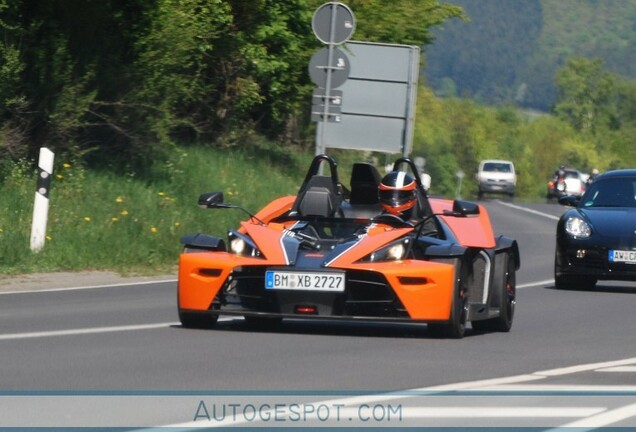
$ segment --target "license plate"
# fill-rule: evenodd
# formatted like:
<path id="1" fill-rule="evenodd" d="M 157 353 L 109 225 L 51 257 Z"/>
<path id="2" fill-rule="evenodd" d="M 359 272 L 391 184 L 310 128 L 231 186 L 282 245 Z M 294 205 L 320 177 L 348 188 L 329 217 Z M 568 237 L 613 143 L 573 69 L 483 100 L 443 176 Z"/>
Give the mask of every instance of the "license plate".
<path id="1" fill-rule="evenodd" d="M 345 288 L 345 276 L 344 272 L 301 272 L 279 271 L 266 271 L 265 278 L 265 289 L 290 290 L 327 291 L 331 292 L 343 292 Z"/>
<path id="2" fill-rule="evenodd" d="M 616 250 L 609 250 L 609 261 L 612 262 L 632 264 L 636 264 L 636 251 Z"/>

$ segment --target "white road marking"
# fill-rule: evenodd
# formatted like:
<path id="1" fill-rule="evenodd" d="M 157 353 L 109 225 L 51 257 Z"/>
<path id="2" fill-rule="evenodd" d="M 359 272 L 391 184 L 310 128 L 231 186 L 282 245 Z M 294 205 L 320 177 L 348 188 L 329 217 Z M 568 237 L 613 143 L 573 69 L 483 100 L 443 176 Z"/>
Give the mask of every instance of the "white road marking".
<path id="1" fill-rule="evenodd" d="M 613 367 L 598 369 L 595 370 L 595 372 L 609 372 L 630 373 L 636 373 L 636 366 L 616 366 L 618 367 Z"/>
<path id="2" fill-rule="evenodd" d="M 606 409 L 602 407 L 528 407 L 524 406 L 488 407 L 470 407 L 462 406 L 460 407 L 444 407 L 422 408 L 404 408 L 403 413 L 405 419 L 422 418 L 516 418 L 576 418 L 587 417 L 601 413 Z"/>
<path id="3" fill-rule="evenodd" d="M 559 376 L 576 373 L 590 371 L 598 369 L 630 365 L 636 365 L 636 357 L 622 360 L 579 365 L 537 372 L 535 374 L 548 377 Z"/>
<path id="4" fill-rule="evenodd" d="M 145 330 L 169 327 L 173 325 L 178 325 L 181 323 L 173 322 L 169 322 L 165 323 L 161 323 L 141 325 L 118 326 L 108 327 L 103 327 L 49 331 L 40 332 L 20 333 L 8 334 L 0 335 L 0 340 L 8 340 L 23 339 L 38 338 L 60 336 L 79 335 L 128 331 Z"/>
<path id="5" fill-rule="evenodd" d="M 605 427 L 609 425 L 617 423 L 621 421 L 632 417 L 636 417 L 636 403 L 611 410 L 561 426 L 554 430 L 562 431 L 568 428 L 576 428 L 576 432 L 582 432 L 585 430 L 591 430 L 596 428 Z M 580 429 L 582 428 L 590 428 L 588 429 Z"/>
<path id="6" fill-rule="evenodd" d="M 69 336 L 91 334 L 145 330 L 149 330 L 163 328 L 167 328 L 173 326 L 181 326 L 180 322 L 166 322 L 160 323 L 134 325 L 101 327 L 73 329 L 36 332 L 5 334 L 0 334 L 0 341 L 5 340 L 27 339 L 63 336 Z M 218 321 L 228 321 L 239 320 L 242 318 L 230 317 L 220 317 Z"/>
<path id="7" fill-rule="evenodd" d="M 541 212 L 536 210 L 523 207 L 512 204 L 499 200 L 495 200 L 495 202 L 508 207 L 527 212 L 533 214 L 548 218 L 554 220 L 558 221 L 560 218 L 556 216 Z"/>
<path id="8" fill-rule="evenodd" d="M 479 390 L 490 391 L 513 392 L 538 392 L 542 393 L 559 392 L 594 392 L 599 393 L 608 392 L 619 393 L 636 392 L 636 385 L 582 385 L 570 384 L 548 385 L 531 384 L 527 385 L 512 384 L 510 385 L 499 385 L 491 387 L 487 387 Z"/>
<path id="9" fill-rule="evenodd" d="M 518 289 L 539 286 L 553 285 L 554 283 L 554 279 L 546 279 L 546 280 L 534 282 L 531 282 L 523 284 L 519 284 L 515 287 Z"/>
<path id="10" fill-rule="evenodd" d="M 163 280 L 131 282 L 112 284 L 83 286 L 75 287 L 59 288 L 43 289 L 39 290 L 35 289 L 16 291 L 6 291 L 0 292 L 0 295 L 16 294 L 39 293 L 58 292 L 67 291 L 84 290 L 116 287 L 131 286 L 140 286 L 153 284 L 172 283 L 176 283 L 178 279 L 165 279 Z"/>

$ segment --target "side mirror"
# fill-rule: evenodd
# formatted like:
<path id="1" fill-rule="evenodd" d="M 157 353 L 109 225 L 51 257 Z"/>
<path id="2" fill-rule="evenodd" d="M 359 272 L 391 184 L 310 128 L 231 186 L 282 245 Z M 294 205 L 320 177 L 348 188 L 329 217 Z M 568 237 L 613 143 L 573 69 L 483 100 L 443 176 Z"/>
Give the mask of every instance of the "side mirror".
<path id="1" fill-rule="evenodd" d="M 571 207 L 576 207 L 579 203 L 580 199 L 574 196 L 568 195 L 566 196 L 560 197 L 558 201 L 560 205 Z"/>
<path id="2" fill-rule="evenodd" d="M 454 200 L 453 205 L 453 211 L 463 216 L 474 215 L 478 215 L 480 212 L 478 204 L 468 201 L 458 200 Z"/>
<path id="3" fill-rule="evenodd" d="M 199 196 L 198 201 L 198 205 L 203 208 L 208 208 L 213 207 L 219 204 L 223 203 L 224 198 L 222 192 L 214 192 L 210 193 L 205 193 Z"/>
<path id="4" fill-rule="evenodd" d="M 452 211 L 445 211 L 444 214 L 450 216 L 464 217 L 472 215 L 476 215 L 480 214 L 479 205 L 473 202 L 460 200 L 453 200 L 453 207 Z"/>

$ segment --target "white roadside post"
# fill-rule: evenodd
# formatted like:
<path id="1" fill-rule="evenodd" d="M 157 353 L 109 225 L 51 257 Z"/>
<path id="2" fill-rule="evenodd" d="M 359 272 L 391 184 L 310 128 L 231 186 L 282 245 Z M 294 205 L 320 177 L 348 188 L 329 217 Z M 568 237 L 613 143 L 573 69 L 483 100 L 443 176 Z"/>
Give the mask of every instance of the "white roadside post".
<path id="1" fill-rule="evenodd" d="M 456 199 L 461 199 L 461 194 L 462 180 L 465 176 L 465 173 L 461 170 L 460 170 L 456 172 L 456 176 L 458 179 L 458 181 L 456 193 Z"/>
<path id="2" fill-rule="evenodd" d="M 32 227 L 30 243 L 31 251 L 37 252 L 44 248 L 48 216 L 49 200 L 49 194 L 53 172 L 54 154 L 48 148 L 40 148 L 38 167 L 38 177 L 34 203 Z"/>

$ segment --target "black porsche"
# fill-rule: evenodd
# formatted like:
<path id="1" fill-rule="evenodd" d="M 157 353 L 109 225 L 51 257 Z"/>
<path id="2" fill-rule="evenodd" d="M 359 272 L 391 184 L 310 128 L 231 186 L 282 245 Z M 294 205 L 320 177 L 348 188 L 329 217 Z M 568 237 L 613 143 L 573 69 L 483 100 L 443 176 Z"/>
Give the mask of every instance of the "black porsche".
<path id="1" fill-rule="evenodd" d="M 558 221 L 555 261 L 555 284 L 557 288 L 592 288 L 598 280 L 615 280 L 636 281 L 636 169 L 624 169 L 607 172 L 598 176 L 588 188 L 582 197 L 566 196 L 559 199 L 560 204 L 573 207 L 565 212 Z"/>

